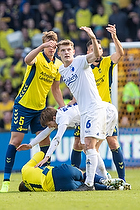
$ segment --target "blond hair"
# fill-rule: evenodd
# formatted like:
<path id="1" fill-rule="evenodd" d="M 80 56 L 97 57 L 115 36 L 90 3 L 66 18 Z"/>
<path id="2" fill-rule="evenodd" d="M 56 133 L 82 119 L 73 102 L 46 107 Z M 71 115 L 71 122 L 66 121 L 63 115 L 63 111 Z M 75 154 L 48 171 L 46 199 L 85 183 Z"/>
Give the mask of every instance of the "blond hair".
<path id="1" fill-rule="evenodd" d="M 47 31 L 42 33 L 45 35 L 42 36 L 42 40 L 44 44 L 46 41 L 46 40 L 50 40 L 48 41 L 52 40 L 57 42 L 58 40 L 57 34 L 53 31 L 49 31 L 48 33 Z"/>
<path id="2" fill-rule="evenodd" d="M 68 40 L 60 40 L 62 41 L 58 42 L 57 47 L 59 52 L 60 46 L 64 45 L 68 45 L 72 46 L 73 50 L 74 48 L 74 43 L 72 41 Z"/>

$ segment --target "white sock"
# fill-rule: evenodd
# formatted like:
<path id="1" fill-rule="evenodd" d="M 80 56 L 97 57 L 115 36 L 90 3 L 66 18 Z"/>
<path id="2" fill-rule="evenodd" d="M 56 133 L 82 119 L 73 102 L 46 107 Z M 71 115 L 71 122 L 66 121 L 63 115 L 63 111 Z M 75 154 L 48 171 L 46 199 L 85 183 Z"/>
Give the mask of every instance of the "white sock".
<path id="1" fill-rule="evenodd" d="M 107 178 L 107 173 L 104 162 L 99 153 L 97 151 L 98 163 L 96 170 L 96 173 L 101 176 L 107 179 L 108 177 Z"/>
<path id="2" fill-rule="evenodd" d="M 86 177 L 85 184 L 88 186 L 93 186 L 94 182 L 94 180 L 96 169 L 98 162 L 97 153 L 96 149 L 90 149 L 86 151 Z"/>

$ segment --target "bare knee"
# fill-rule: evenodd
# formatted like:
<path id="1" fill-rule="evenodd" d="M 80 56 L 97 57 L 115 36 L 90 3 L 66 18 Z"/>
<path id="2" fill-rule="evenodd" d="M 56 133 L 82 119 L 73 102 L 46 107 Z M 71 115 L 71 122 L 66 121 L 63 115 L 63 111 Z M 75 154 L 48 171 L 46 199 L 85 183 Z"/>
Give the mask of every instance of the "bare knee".
<path id="1" fill-rule="evenodd" d="M 118 140 L 117 141 L 117 136 L 109 136 L 108 138 L 107 136 L 107 141 L 109 146 L 111 150 L 116 149 L 120 146 Z"/>
<path id="2" fill-rule="evenodd" d="M 96 139 L 93 137 L 85 137 L 85 148 L 86 150 L 91 149 L 95 149 L 96 143 L 97 143 L 97 139 Z"/>
<path id="3" fill-rule="evenodd" d="M 39 146 L 43 146 L 50 145 L 50 135 L 48 136 L 43 140 L 39 143 Z"/>
<path id="4" fill-rule="evenodd" d="M 73 144 L 73 149 L 78 150 L 82 150 L 83 149 L 83 145 L 81 144 L 80 137 L 75 137 L 74 146 Z"/>
<path id="5" fill-rule="evenodd" d="M 96 146 L 97 153 L 98 151 L 99 153 L 99 148 L 101 144 L 101 143 L 104 141 L 101 140 L 97 141 Z"/>
<path id="6" fill-rule="evenodd" d="M 11 136 L 9 144 L 11 144 L 15 146 L 16 147 L 18 147 L 21 143 L 24 137 L 24 133 L 16 132 L 11 132 Z"/>

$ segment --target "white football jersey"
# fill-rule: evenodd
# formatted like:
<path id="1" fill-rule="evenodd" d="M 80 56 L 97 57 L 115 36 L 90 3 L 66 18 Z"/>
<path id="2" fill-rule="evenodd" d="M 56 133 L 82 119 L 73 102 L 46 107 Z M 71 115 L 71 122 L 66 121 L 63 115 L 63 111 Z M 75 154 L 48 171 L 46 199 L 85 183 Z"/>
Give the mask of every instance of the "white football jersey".
<path id="1" fill-rule="evenodd" d="M 67 127 L 74 127 L 80 124 L 80 114 L 79 109 L 77 104 L 73 104 L 75 105 L 65 106 L 57 110 L 56 118 L 56 122 L 58 125 L 59 128 L 59 125 L 67 125 Z"/>
<path id="2" fill-rule="evenodd" d="M 99 95 L 94 76 L 91 68 L 87 61 L 86 56 L 87 55 L 81 55 L 83 56 L 78 56 L 74 58 L 73 62 L 67 67 L 64 67 L 64 65 L 61 65 L 59 68 L 59 72 L 61 75 L 65 83 L 69 88 L 71 92 L 76 99 L 78 104 L 81 115 L 87 113 L 89 109 L 93 110 L 97 108 L 97 109 L 103 107 L 101 98 Z"/>

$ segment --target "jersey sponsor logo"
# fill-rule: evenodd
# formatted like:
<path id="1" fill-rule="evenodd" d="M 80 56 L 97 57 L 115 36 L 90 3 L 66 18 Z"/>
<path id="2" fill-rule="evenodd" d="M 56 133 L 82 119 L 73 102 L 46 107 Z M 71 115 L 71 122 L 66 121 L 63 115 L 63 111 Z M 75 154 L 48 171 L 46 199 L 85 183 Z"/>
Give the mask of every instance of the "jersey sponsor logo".
<path id="1" fill-rule="evenodd" d="M 72 76 L 65 79 L 63 76 L 63 80 L 68 87 L 71 83 L 75 82 L 78 77 L 77 74 L 72 74 Z"/>
<path id="2" fill-rule="evenodd" d="M 54 77 L 51 75 L 46 74 L 45 72 L 41 72 L 39 78 L 39 79 L 49 83 L 52 83 L 55 78 L 56 77 Z"/>
<path id="3" fill-rule="evenodd" d="M 24 128 L 21 126 L 17 128 L 17 131 L 27 131 L 27 128 Z"/>
<path id="4" fill-rule="evenodd" d="M 85 130 L 85 133 L 90 133 L 90 131 L 89 130 Z"/>
<path id="5" fill-rule="evenodd" d="M 43 65 L 43 67 L 47 68 L 48 70 L 49 68 L 47 66 Z"/>
<path id="6" fill-rule="evenodd" d="M 96 80 L 96 85 L 98 86 L 103 82 L 105 81 L 104 77 L 105 79 L 105 75 L 102 76 L 102 77 Z"/>

